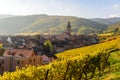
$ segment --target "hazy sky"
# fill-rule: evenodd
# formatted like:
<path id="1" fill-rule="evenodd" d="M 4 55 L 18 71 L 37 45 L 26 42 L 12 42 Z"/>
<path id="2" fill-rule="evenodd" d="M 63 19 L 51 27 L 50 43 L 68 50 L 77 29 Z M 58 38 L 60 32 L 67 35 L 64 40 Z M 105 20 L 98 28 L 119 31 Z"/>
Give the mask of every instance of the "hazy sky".
<path id="1" fill-rule="evenodd" d="M 120 0 L 0 0 L 0 14 L 8 14 L 19 15 L 23 15 L 40 14 L 57 15 L 73 16 L 89 18 L 102 17 L 106 18 L 109 17 L 117 17 L 119 16 L 120 18 Z"/>

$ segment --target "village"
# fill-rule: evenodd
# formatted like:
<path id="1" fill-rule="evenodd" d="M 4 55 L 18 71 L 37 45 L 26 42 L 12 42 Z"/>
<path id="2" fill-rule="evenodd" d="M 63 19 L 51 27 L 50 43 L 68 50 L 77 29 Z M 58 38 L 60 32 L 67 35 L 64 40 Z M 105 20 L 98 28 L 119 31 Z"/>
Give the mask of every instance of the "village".
<path id="1" fill-rule="evenodd" d="M 94 44 L 97 44 L 99 41 L 97 36 L 95 35 L 75 35 L 71 34 L 72 29 L 71 28 L 70 22 L 68 22 L 66 29 L 66 31 L 60 34 L 56 35 L 43 35 L 25 36 L 6 36 L 0 36 L 0 44 L 2 44 L 2 48 L 0 50 L 0 74 L 2 74 L 6 71 L 7 71 L 11 72 L 16 70 L 16 66 L 18 66 L 19 68 L 26 67 L 24 66 L 29 65 L 38 66 L 47 64 L 57 59 L 57 56 L 54 55 L 57 53 L 62 52 L 66 50 L 77 48 Z M 51 44 L 52 48 L 47 47 L 44 43 L 48 41 Z"/>

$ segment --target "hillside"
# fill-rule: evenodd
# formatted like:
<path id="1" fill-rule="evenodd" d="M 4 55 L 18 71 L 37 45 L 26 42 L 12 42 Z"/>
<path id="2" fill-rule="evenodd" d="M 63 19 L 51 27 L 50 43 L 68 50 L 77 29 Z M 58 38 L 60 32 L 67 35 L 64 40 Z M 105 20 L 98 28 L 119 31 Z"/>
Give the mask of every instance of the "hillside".
<path id="1" fill-rule="evenodd" d="M 13 16 L 15 17 L 5 18 L 1 18 L 0 21 L 0 34 L 5 34 L 3 35 L 9 34 L 13 34 L 21 32 L 24 28 L 26 26 L 29 24 L 30 24 L 36 20 L 37 18 L 37 16 L 32 17 L 34 16 Z"/>
<path id="2" fill-rule="evenodd" d="M 120 18 L 118 17 L 114 17 L 116 18 L 104 18 L 106 19 L 102 18 L 97 18 L 89 19 L 93 21 L 94 21 L 108 25 L 111 25 L 116 23 L 120 21 Z"/>
<path id="3" fill-rule="evenodd" d="M 12 34 L 29 33 L 38 33 L 42 34 L 46 33 L 47 35 L 47 33 L 52 34 L 57 34 L 65 31 L 66 29 L 67 22 L 69 21 L 71 22 L 72 30 L 73 33 L 80 34 L 97 33 L 101 33 L 103 30 L 107 28 L 107 25 L 100 23 L 89 20 L 84 18 L 80 18 L 69 16 L 52 16 L 46 15 L 42 14 L 44 15 L 37 15 L 21 16 L 15 16 L 7 18 L 1 18 L 0 21 L 0 34 Z"/>
<path id="4" fill-rule="evenodd" d="M 55 61 L 47 65 L 40 66 L 38 67 L 30 66 L 27 68 L 23 68 L 22 70 L 18 69 L 17 71 L 10 73 L 6 73 L 2 76 L 0 78 L 2 80 L 17 80 L 15 79 L 24 80 L 72 80 L 89 80 L 90 78 L 93 80 L 119 80 L 120 78 L 120 59 L 120 53 L 119 48 L 120 50 L 120 46 L 119 42 L 120 38 L 110 41 L 99 44 L 94 45 L 81 48 L 74 49 L 70 50 L 57 54 L 58 59 Z M 110 68 L 108 68 L 108 63 L 110 64 Z"/>
<path id="5" fill-rule="evenodd" d="M 113 32 L 120 33 L 120 21 L 112 25 L 108 26 L 108 27 L 105 32 Z M 116 32 L 116 30 L 117 30 L 117 31 Z"/>

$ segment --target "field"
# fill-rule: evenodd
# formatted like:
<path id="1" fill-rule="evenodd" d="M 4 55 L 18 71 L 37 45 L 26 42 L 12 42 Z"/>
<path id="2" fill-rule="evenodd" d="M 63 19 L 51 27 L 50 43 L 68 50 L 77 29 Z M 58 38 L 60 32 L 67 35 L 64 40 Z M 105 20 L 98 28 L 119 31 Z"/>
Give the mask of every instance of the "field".
<path id="1" fill-rule="evenodd" d="M 70 50 L 60 53 L 59 53 L 55 55 L 59 58 L 50 64 L 36 67 L 34 66 L 29 66 L 26 68 L 21 69 L 17 69 L 17 71 L 13 72 L 5 72 L 3 76 L 0 77 L 0 80 L 89 80 L 87 79 L 96 80 L 120 80 L 120 50 L 119 52 L 120 46 L 120 38 L 118 38 L 116 39 L 102 43 L 90 46 L 74 49 Z"/>

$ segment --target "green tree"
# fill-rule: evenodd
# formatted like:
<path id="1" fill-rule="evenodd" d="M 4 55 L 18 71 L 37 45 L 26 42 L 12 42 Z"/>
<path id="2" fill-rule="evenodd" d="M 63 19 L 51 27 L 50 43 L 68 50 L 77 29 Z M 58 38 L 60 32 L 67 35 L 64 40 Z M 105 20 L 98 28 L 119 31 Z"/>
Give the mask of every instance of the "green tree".
<path id="1" fill-rule="evenodd" d="M 44 43 L 44 51 L 48 53 L 49 53 L 53 50 L 53 46 L 50 40 L 46 40 Z"/>
<path id="2" fill-rule="evenodd" d="M 40 40 L 40 35 L 37 35 L 37 39 Z"/>
<path id="3" fill-rule="evenodd" d="M 0 44 L 0 49 L 3 48 L 3 44 Z"/>

